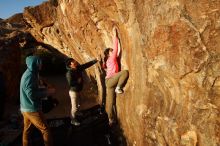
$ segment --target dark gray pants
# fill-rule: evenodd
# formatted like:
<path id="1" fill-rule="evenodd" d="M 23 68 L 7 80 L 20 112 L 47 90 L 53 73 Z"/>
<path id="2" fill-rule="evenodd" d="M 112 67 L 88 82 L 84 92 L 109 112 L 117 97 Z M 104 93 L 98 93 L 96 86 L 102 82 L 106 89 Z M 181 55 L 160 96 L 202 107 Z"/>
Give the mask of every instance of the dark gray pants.
<path id="1" fill-rule="evenodd" d="M 115 87 L 118 87 L 123 88 L 125 85 L 127 81 L 129 74 L 130 73 L 126 70 L 122 70 L 124 71 L 121 71 L 114 75 L 113 77 L 106 79 L 107 96 L 106 99 L 106 111 L 108 115 L 109 119 L 113 119 L 113 107 L 116 103 L 116 100 Z"/>

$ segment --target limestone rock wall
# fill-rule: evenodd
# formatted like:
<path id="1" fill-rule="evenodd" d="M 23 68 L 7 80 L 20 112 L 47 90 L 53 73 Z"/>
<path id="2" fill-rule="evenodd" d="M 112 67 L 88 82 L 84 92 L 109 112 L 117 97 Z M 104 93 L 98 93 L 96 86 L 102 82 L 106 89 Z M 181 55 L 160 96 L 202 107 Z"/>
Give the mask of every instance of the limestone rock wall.
<path id="1" fill-rule="evenodd" d="M 24 15 L 26 21 L 30 26 L 30 30 L 37 40 L 50 45 L 57 49 L 64 54 L 75 58 L 80 62 L 84 62 L 88 61 L 92 58 L 99 56 L 105 47 L 110 47 L 112 30 L 113 25 L 117 26 L 119 30 L 122 49 L 122 57 L 121 59 L 122 69 L 128 69 L 130 73 L 129 81 L 125 88 L 126 93 L 117 97 L 117 104 L 118 116 L 125 136 L 127 140 L 127 145 L 138 146 L 216 146 L 220 145 L 220 121 L 219 117 L 220 103 L 220 11 L 220 0 L 214 0 L 116 0 L 109 1 L 97 0 L 93 1 L 85 0 L 59 0 L 55 6 L 52 2 L 46 2 L 39 6 L 26 8 Z M 90 73 L 97 81 L 100 94 L 102 90 L 100 81 L 102 74 L 98 65 L 90 69 Z"/>

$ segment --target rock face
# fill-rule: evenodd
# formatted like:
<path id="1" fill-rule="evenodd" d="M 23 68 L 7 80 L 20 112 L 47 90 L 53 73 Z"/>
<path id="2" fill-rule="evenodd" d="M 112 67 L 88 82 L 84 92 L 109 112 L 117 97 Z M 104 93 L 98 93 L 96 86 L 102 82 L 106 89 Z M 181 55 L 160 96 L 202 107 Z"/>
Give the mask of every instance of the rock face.
<path id="1" fill-rule="evenodd" d="M 149 1 L 143 0 L 134 1 L 130 0 L 119 0 L 107 1 L 97 0 L 93 1 L 85 0 L 61 0 L 57 1 L 46 2 L 39 6 L 26 8 L 24 14 L 25 21 L 30 25 L 32 35 L 39 41 L 46 43 L 58 49 L 62 53 L 77 60 L 82 63 L 90 60 L 91 58 L 98 57 L 105 47 L 111 47 L 111 31 L 114 24 L 119 28 L 122 51 L 121 63 L 122 69 L 128 69 L 130 74 L 128 82 L 125 88 L 125 94 L 121 95 L 117 97 L 117 103 L 118 117 L 120 121 L 123 132 L 127 140 L 127 145 L 132 146 L 215 146 L 220 145 L 220 121 L 219 117 L 220 103 L 220 0 L 192 0 L 194 1 L 186 0 L 153 0 Z M 92 76 L 97 80 L 100 98 L 103 90 L 100 79 L 103 77 L 99 67 L 97 66 L 89 70 Z"/>
<path id="2" fill-rule="evenodd" d="M 21 56 L 21 52 L 19 42 L 19 40 L 23 38 L 25 27 L 24 23 L 20 23 L 23 17 L 22 18 L 23 14 L 18 14 L 6 20 L 0 20 L 0 71 L 2 72 L 3 76 L 6 86 L 6 95 L 5 100 L 8 101 L 17 101 L 19 96 L 19 90 L 20 72 Z"/>
<path id="3" fill-rule="evenodd" d="M 6 95 L 5 100 L 11 102 L 17 102 L 19 98 L 19 87 L 21 75 L 23 71 L 21 71 L 21 68 L 25 65 L 20 63 L 25 62 L 23 61 L 25 53 L 29 51 L 31 49 L 28 47 L 33 47 L 37 45 L 37 42 L 34 37 L 32 37 L 30 33 L 26 32 L 27 28 L 25 25 L 25 21 L 23 21 L 23 15 L 21 12 L 20 14 L 16 14 L 13 16 L 9 18 L 4 20 L 0 20 L 0 72 L 2 72 L 3 76 L 6 86 Z"/>

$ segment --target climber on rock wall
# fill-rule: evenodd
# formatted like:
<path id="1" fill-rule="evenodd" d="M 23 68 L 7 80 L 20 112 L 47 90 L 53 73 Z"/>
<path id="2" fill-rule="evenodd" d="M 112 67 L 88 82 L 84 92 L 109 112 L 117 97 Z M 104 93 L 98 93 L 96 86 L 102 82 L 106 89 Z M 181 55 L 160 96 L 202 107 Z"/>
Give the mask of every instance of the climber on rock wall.
<path id="1" fill-rule="evenodd" d="M 109 124 L 111 125 L 115 122 L 116 122 L 115 116 L 113 114 L 113 106 L 115 106 L 116 96 L 115 92 L 116 93 L 121 94 L 125 91 L 122 90 L 125 85 L 129 76 L 129 74 L 128 70 L 119 71 L 119 67 L 118 58 L 119 55 L 121 50 L 118 36 L 118 32 L 116 28 L 117 27 L 113 27 L 113 48 L 106 48 L 104 52 L 104 62 L 103 66 L 106 71 L 106 76 L 105 78 L 107 91 L 106 104 L 106 111 L 108 115 L 109 119 Z"/>

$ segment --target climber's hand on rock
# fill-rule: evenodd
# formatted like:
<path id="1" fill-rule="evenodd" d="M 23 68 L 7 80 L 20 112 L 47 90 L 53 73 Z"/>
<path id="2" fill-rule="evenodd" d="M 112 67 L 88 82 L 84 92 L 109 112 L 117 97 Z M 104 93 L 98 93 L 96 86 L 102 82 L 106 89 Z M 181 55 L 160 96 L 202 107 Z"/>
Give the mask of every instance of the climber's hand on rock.
<path id="1" fill-rule="evenodd" d="M 102 60 L 101 55 L 98 55 L 98 57 L 96 57 L 96 60 L 99 62 Z"/>

